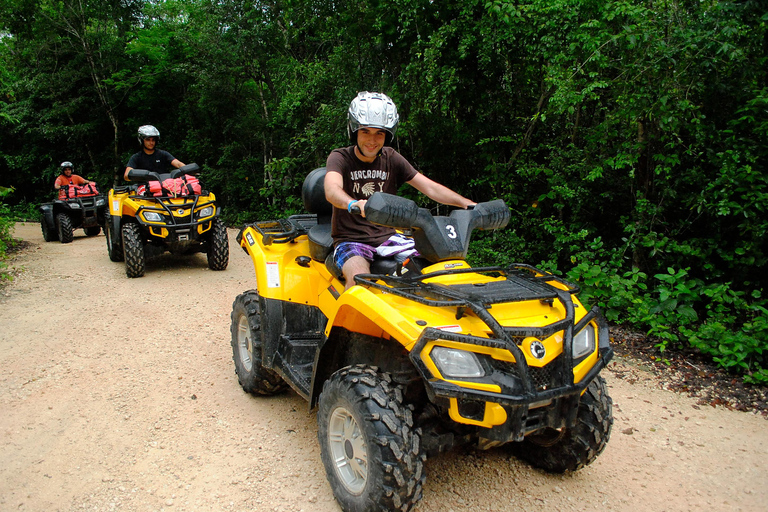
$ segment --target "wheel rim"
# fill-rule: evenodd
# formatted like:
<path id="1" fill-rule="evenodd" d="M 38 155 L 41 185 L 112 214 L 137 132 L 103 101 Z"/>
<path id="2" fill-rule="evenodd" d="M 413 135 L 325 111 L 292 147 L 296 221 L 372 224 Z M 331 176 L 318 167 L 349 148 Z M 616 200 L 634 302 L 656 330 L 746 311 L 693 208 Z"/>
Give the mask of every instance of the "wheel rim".
<path id="1" fill-rule="evenodd" d="M 240 359 L 246 371 L 250 372 L 252 369 L 252 361 L 251 357 L 252 343 L 250 327 L 246 315 L 241 315 L 238 322 L 238 330 L 237 334 L 238 348 Z"/>
<path id="2" fill-rule="evenodd" d="M 364 436 L 357 422 L 350 412 L 342 407 L 335 409 L 330 418 L 328 431 L 329 447 L 339 480 L 351 494 L 360 494 L 366 486 L 368 472 L 368 464 L 367 447 Z"/>

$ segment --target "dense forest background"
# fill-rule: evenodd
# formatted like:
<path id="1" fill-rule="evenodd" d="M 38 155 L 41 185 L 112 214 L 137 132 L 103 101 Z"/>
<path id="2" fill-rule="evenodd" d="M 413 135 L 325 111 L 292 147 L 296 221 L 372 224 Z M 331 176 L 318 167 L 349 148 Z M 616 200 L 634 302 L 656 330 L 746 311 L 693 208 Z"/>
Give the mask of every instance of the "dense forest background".
<path id="1" fill-rule="evenodd" d="M 532 262 L 581 283 L 586 300 L 601 306 L 611 322 L 631 325 L 649 332 L 660 350 L 681 346 L 704 352 L 749 382 L 768 383 L 768 306 L 764 291 L 768 282 L 768 7 L 763 0 L 368 0 L 0 0 L 0 232 L 7 234 L 12 216 L 52 197 L 52 184 L 62 160 L 74 161 L 77 173 L 95 180 L 106 190 L 116 183 L 130 155 L 139 149 L 135 129 L 145 123 L 159 127 L 162 147 L 183 161 L 201 164 L 205 185 L 219 196 L 230 225 L 300 211 L 300 184 L 308 171 L 323 164 L 330 150 L 347 143 L 345 119 L 348 102 L 361 90 L 384 91 L 396 101 L 402 117 L 395 147 L 425 174 L 478 201 L 503 198 L 511 208 L 513 219 L 506 231 L 477 235 L 471 258 L 476 263 Z"/>

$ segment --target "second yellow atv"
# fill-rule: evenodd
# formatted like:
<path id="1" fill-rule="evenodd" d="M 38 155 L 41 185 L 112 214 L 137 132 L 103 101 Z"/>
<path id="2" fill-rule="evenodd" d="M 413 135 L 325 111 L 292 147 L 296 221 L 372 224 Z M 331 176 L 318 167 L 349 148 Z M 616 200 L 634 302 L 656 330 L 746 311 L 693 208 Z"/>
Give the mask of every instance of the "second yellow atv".
<path id="1" fill-rule="evenodd" d="M 504 445 L 531 464 L 552 472 L 574 471 L 594 461 L 608 443 L 613 420 L 612 403 L 600 372 L 612 357 L 607 326 L 598 309 L 587 310 L 576 297 L 577 286 L 524 263 L 503 267 L 470 268 L 465 259 L 472 230 L 503 229 L 511 214 L 502 200 L 477 204 L 473 210 L 456 210 L 446 217 L 436 217 L 410 200 L 377 192 L 366 202 L 366 219 L 411 233 L 420 256 L 400 265 L 393 260 L 375 260 L 370 274 L 359 276 L 347 291 L 333 262 L 330 229 L 331 207 L 324 198 L 324 168 L 312 171 L 304 182 L 303 201 L 310 214 L 244 226 L 237 240 L 254 261 L 257 289 L 239 295 L 232 306 L 231 341 L 236 374 L 244 391 L 265 396 L 290 387 L 317 409 L 318 437 L 323 463 L 336 500 L 344 511 L 410 510 L 421 497 L 426 457 L 466 442 L 483 449 Z"/>
<path id="2" fill-rule="evenodd" d="M 158 185 L 185 176 L 196 176 L 199 172 L 198 164 L 188 164 L 168 174 L 160 174 L 144 170 L 133 169 L 128 173 L 131 180 L 142 184 L 117 187 L 109 191 L 105 230 L 108 253 L 112 262 L 125 261 L 126 275 L 132 278 L 145 275 L 145 258 L 167 251 L 175 254 L 206 253 L 209 268 L 213 270 L 224 270 L 228 266 L 229 248 L 226 227 L 220 219 L 215 194 L 203 190 L 187 192 L 183 195 L 173 193 Z M 155 188 L 160 191 L 155 196 L 150 192 Z"/>

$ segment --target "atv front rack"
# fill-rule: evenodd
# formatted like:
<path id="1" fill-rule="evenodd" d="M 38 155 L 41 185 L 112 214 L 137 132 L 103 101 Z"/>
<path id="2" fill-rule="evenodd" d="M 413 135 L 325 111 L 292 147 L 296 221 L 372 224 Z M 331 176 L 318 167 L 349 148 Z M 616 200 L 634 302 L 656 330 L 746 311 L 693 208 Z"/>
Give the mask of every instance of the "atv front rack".
<path id="1" fill-rule="evenodd" d="M 559 296 L 559 292 L 564 291 L 571 295 L 580 292 L 578 285 L 526 264 L 513 264 L 508 267 L 495 267 L 463 268 L 438 271 L 414 276 L 410 275 L 399 276 L 364 274 L 355 277 L 356 284 L 378 289 L 385 292 L 394 294 L 425 305 L 434 307 L 455 306 L 468 306 L 472 303 L 481 304 L 485 309 L 494 304 L 534 300 L 551 301 Z M 451 285 L 424 282 L 427 280 L 446 275 L 469 274 L 488 274 L 494 277 L 506 276 L 505 281 Z M 563 285 L 567 290 L 562 290 L 546 283 L 555 281 Z"/>

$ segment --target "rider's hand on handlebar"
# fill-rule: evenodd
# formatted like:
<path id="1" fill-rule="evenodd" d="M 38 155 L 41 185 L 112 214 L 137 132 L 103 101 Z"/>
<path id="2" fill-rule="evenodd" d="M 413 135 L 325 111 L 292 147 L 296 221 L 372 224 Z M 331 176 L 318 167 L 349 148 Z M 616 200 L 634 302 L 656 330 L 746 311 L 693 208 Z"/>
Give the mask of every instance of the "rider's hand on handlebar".
<path id="1" fill-rule="evenodd" d="M 349 209 L 350 213 L 354 215 L 361 215 L 365 219 L 365 205 L 368 200 L 358 200 L 351 205 Z"/>

